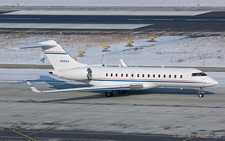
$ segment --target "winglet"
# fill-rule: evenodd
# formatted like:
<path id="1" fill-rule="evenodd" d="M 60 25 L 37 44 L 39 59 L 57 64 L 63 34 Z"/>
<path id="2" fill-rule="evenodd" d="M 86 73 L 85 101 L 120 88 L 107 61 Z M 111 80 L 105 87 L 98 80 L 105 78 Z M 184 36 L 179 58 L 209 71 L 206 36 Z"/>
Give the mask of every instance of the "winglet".
<path id="1" fill-rule="evenodd" d="M 37 93 L 41 93 L 41 91 L 37 90 L 28 80 L 27 83 L 29 87 L 30 87 L 32 91 Z"/>
<path id="2" fill-rule="evenodd" d="M 120 59 L 120 60 L 122 67 L 128 67 L 128 65 L 122 60 L 124 59 Z"/>

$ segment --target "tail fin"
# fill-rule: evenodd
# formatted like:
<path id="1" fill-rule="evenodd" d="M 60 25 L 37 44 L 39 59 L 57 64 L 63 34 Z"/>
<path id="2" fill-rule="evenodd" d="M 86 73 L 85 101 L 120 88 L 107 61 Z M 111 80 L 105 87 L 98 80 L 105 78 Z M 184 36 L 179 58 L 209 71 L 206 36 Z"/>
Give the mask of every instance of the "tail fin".
<path id="1" fill-rule="evenodd" d="M 41 47 L 44 53 L 47 57 L 50 62 L 55 70 L 67 69 L 72 68 L 79 67 L 83 67 L 87 66 L 87 64 L 83 64 L 76 61 L 60 46 L 57 42 L 53 40 L 51 40 L 44 42 L 40 42 L 39 44 L 35 45 L 19 47 L 21 49 L 30 48 L 34 48 Z"/>

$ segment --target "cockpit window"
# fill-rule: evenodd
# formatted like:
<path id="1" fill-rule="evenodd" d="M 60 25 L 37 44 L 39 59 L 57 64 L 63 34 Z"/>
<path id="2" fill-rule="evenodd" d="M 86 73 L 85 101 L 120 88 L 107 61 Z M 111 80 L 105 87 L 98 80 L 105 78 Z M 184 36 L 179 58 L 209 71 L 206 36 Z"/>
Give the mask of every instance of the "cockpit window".
<path id="1" fill-rule="evenodd" d="M 199 72 L 201 73 L 192 73 L 192 76 L 208 76 L 203 72 Z"/>

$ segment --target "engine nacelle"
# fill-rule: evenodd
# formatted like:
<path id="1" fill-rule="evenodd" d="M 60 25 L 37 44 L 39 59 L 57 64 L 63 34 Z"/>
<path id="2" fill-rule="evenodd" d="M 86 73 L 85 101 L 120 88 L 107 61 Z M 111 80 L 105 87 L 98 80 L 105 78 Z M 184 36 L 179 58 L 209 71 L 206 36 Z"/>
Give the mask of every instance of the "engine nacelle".
<path id="1" fill-rule="evenodd" d="M 92 78 L 92 70 L 89 68 L 72 68 L 74 69 L 69 69 L 57 71 L 49 72 L 52 74 L 57 76 L 61 78 L 75 80 L 80 81 L 91 80 Z"/>

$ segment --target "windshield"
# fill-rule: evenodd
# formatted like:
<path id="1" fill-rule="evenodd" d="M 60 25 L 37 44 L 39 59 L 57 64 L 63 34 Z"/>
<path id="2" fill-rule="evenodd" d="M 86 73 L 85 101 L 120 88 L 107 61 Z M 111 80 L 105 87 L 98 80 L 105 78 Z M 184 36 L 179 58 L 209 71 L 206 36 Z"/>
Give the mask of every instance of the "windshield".
<path id="1" fill-rule="evenodd" d="M 204 72 L 200 72 L 198 73 L 192 73 L 192 76 L 207 76 Z"/>

